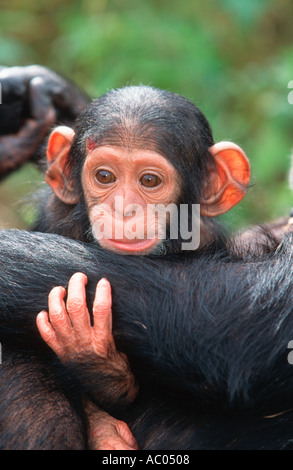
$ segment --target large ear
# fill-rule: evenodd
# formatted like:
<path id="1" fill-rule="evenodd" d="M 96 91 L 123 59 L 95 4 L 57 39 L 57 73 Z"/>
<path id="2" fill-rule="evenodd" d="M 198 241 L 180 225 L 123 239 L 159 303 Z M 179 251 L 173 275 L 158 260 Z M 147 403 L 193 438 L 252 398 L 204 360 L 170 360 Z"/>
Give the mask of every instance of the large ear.
<path id="1" fill-rule="evenodd" d="M 231 142 L 219 142 L 209 149 L 214 157 L 217 167 L 217 171 L 212 170 L 211 178 L 208 184 L 205 188 L 205 198 L 201 202 L 201 214 L 208 217 L 212 217 L 220 215 L 228 211 L 234 206 L 242 200 L 245 195 L 250 178 L 250 164 L 245 154 L 241 148 Z"/>
<path id="2" fill-rule="evenodd" d="M 66 170 L 68 155 L 75 133 L 71 128 L 64 126 L 58 126 L 51 134 L 48 141 L 47 152 L 47 156 L 48 168 L 45 175 L 46 182 L 50 185 L 57 197 L 66 204 L 76 204 L 79 199 L 72 184 L 68 184 Z"/>

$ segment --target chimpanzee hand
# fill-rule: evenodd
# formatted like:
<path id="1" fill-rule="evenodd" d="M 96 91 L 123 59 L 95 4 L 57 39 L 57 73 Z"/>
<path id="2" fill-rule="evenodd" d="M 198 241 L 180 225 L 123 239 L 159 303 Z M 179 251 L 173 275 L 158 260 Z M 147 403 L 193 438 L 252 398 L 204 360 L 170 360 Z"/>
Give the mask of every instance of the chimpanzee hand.
<path id="1" fill-rule="evenodd" d="M 6 175 L 10 172 L 18 168 L 32 157 L 37 149 L 44 139 L 49 129 L 53 126 L 56 121 L 56 114 L 53 106 L 52 106 L 48 97 L 43 91 L 43 80 L 37 77 L 32 80 L 28 87 L 28 92 L 30 104 L 30 117 L 23 119 L 21 123 L 21 127 L 15 132 L 7 135 L 0 136 L 0 178 Z M 0 127 L 3 133 L 3 126 L 1 122 L 5 120 L 5 114 L 8 118 L 7 106 L 3 109 L 0 104 Z M 13 117 L 13 108 L 11 105 L 10 112 Z M 1 71 L 0 73 L 0 82 L 1 80 Z M 14 120 L 17 121 L 17 115 Z"/>
<path id="2" fill-rule="evenodd" d="M 88 423 L 88 447 L 92 450 L 139 450 L 135 439 L 128 426 L 125 422 L 116 419 L 90 402 L 86 402 L 84 406 Z"/>
<path id="3" fill-rule="evenodd" d="M 100 404 L 110 408 L 131 403 L 136 396 L 138 389 L 125 354 L 117 351 L 112 333 L 112 302 L 110 282 L 103 278 L 97 285 L 93 308 L 93 326 L 91 325 L 89 312 L 87 308 L 85 287 L 87 283 L 87 277 L 81 273 L 75 273 L 69 281 L 66 306 L 64 300 L 66 292 L 65 287 L 56 287 L 49 293 L 49 313 L 42 311 L 37 317 L 37 326 L 43 339 L 71 372 L 77 376 L 87 394 Z"/>
<path id="4" fill-rule="evenodd" d="M 0 67 L 0 82 L 2 90 L 2 104 L 0 104 L 0 177 L 4 176 L 35 156 L 36 151 L 52 127 L 57 121 L 70 125 L 89 100 L 87 96 L 71 83 L 48 69 L 40 66 L 29 66 L 25 67 Z"/>

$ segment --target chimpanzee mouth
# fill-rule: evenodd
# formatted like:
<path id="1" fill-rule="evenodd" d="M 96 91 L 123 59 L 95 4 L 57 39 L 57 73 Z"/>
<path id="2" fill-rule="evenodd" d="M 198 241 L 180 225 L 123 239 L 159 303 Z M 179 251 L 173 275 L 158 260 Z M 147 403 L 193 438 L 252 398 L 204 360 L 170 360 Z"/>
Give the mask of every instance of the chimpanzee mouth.
<path id="1" fill-rule="evenodd" d="M 134 239 L 132 240 L 122 241 L 110 239 L 104 239 L 104 241 L 103 246 L 104 244 L 106 249 L 112 249 L 126 252 L 131 253 L 138 252 L 142 252 L 148 251 L 155 246 L 158 242 L 157 238 L 152 238 L 154 239 L 146 239 L 140 240 Z"/>

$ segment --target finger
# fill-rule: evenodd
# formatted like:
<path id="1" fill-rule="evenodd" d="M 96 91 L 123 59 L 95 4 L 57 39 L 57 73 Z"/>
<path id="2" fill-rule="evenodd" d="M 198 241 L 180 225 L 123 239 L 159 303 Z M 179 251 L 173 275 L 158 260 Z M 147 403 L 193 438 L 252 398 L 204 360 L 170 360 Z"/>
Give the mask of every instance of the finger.
<path id="1" fill-rule="evenodd" d="M 26 73 L 24 73 L 24 67 L 23 70 L 23 74 L 19 73 L 20 69 L 19 67 L 4 67 L 6 68 L 1 68 L 0 73 L 0 78 L 2 89 L 2 94 L 5 102 L 11 102 L 11 98 L 16 99 L 23 99 L 27 91 L 27 84 L 28 78 Z"/>
<path id="2" fill-rule="evenodd" d="M 29 86 L 30 106 L 31 114 L 32 118 L 38 121 L 44 121 L 47 123 L 48 127 L 54 124 L 56 119 L 56 116 L 54 108 L 52 104 L 52 98 L 46 87 L 45 80 L 41 77 L 34 77 L 30 82 Z"/>
<path id="3" fill-rule="evenodd" d="M 123 440 L 131 449 L 138 450 L 138 445 L 134 436 L 130 430 L 128 426 L 125 422 L 119 421 L 118 420 L 117 430 L 118 428 L 118 433 Z"/>
<path id="4" fill-rule="evenodd" d="M 49 320 L 53 328 L 59 337 L 62 338 L 68 337 L 72 331 L 72 327 L 69 316 L 68 316 L 65 305 L 64 298 L 66 294 L 66 291 L 64 287 L 59 286 L 54 288 L 53 288 L 49 294 L 48 300 L 49 316 Z"/>
<path id="5" fill-rule="evenodd" d="M 37 316 L 36 320 L 37 326 L 37 327 L 42 338 L 46 343 L 56 354 L 60 353 L 60 343 L 59 343 L 57 335 L 54 329 L 49 321 L 49 317 L 47 312 L 45 311 L 41 311 Z"/>
<path id="6" fill-rule="evenodd" d="M 66 307 L 72 324 L 74 328 L 78 332 L 82 332 L 83 334 L 90 329 L 90 318 L 89 313 L 87 308 L 86 297 L 86 290 L 85 288 L 88 281 L 87 276 L 82 273 L 75 273 L 71 278 L 68 285 L 68 291 Z"/>
<path id="7" fill-rule="evenodd" d="M 97 285 L 93 307 L 94 330 L 99 336 L 102 339 L 112 336 L 112 300 L 111 285 L 107 279 L 102 278 Z"/>

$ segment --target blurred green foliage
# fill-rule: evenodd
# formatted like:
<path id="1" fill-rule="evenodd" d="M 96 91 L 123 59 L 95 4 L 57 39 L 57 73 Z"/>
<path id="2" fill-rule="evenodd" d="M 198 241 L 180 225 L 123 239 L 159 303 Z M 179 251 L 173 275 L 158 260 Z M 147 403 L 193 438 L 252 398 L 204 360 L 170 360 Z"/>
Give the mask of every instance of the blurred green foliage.
<path id="1" fill-rule="evenodd" d="M 293 2 L 289 0 L 211 0 L 199 1 L 181 0 L 92 0 L 0 0 L 0 65 L 18 65 L 35 63 L 45 65 L 70 78 L 95 98 L 109 89 L 131 84 L 148 84 L 182 94 L 196 103 L 207 116 L 212 126 L 216 140 L 231 140 L 242 146 L 252 163 L 252 185 L 245 200 L 224 217 L 232 228 L 238 228 L 258 221 L 264 222 L 289 213 L 293 200 L 288 184 L 288 173 L 293 142 L 293 105 L 288 104 L 288 84 L 293 78 Z M 0 189 L 0 197 L 5 207 L 13 205 L 20 191 L 22 197 L 26 193 L 19 181 L 28 181 L 31 189 L 33 180 L 40 181 L 40 177 L 28 168 L 7 179 Z M 30 220 L 31 214 L 21 210 L 19 217 L 26 223 Z"/>

